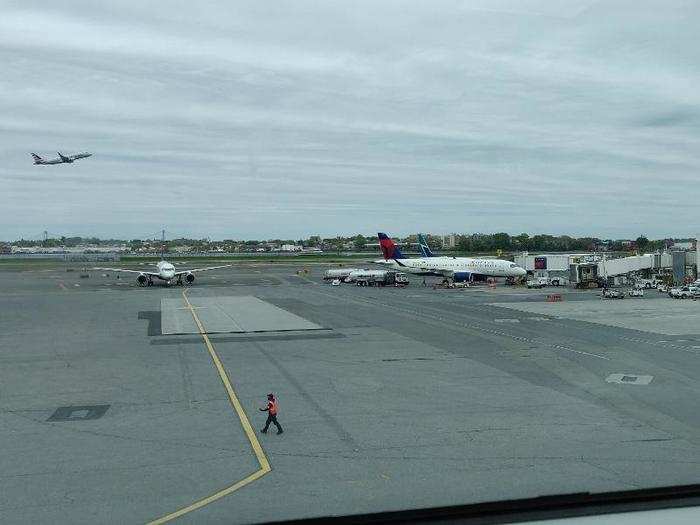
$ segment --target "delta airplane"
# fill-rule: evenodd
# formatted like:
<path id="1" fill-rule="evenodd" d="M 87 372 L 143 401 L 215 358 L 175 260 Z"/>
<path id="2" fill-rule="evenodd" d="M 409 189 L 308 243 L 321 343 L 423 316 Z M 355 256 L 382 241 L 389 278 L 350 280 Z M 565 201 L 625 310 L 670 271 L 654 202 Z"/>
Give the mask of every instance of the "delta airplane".
<path id="1" fill-rule="evenodd" d="M 156 264 L 156 271 L 147 271 L 117 268 L 93 268 L 97 270 L 118 272 L 133 273 L 138 274 L 136 279 L 139 286 L 152 286 L 154 277 L 163 281 L 166 285 L 170 285 L 173 279 L 177 278 L 176 285 L 191 285 L 195 279 L 194 273 L 229 267 L 233 265 L 230 264 L 212 267 L 176 271 L 174 265 L 164 260 L 162 260 Z"/>
<path id="2" fill-rule="evenodd" d="M 73 155 L 66 156 L 57 151 L 59 157 L 54 159 L 46 160 L 41 157 L 35 153 L 31 153 L 35 165 L 47 165 L 68 163 L 72 163 L 76 160 L 92 156 L 92 154 L 86 152 Z"/>
<path id="3" fill-rule="evenodd" d="M 378 233 L 379 242 L 384 258 L 384 262 L 401 271 L 419 275 L 437 275 L 456 282 L 472 281 L 475 275 L 491 277 L 521 277 L 526 275 L 526 270 L 510 261 L 499 259 L 490 259 L 461 257 L 435 256 L 423 239 L 419 240 L 421 251 L 423 257 L 417 258 L 406 258 L 401 252 L 398 246 L 384 233 Z"/>

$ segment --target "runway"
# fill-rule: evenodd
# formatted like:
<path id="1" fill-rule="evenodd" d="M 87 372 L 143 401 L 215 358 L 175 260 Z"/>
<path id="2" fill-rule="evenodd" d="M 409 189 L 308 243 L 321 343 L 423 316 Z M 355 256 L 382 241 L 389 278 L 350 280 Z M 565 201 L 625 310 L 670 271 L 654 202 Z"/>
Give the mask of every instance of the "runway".
<path id="1" fill-rule="evenodd" d="M 320 281 L 321 267 L 299 277 L 294 266 L 269 265 L 216 270 L 198 280 L 186 293 L 194 308 L 255 298 L 299 323 L 284 331 L 225 330 L 224 316 L 211 317 L 212 333 L 202 337 L 195 321 L 183 335 L 163 335 L 162 303 L 191 316 L 181 287 L 138 287 L 130 280 L 92 271 L 87 279 L 60 266 L 41 272 L 0 271 L 0 475 L 0 522 L 17 523 L 149 522 L 170 517 L 183 522 L 243 523 L 468 503 L 560 493 L 604 491 L 698 482 L 700 458 L 699 373 L 700 336 L 692 322 L 664 334 L 651 323 L 645 331 L 583 313 L 606 307 L 593 292 L 564 292 L 564 302 L 543 307 L 545 291 L 512 289 L 433 290 L 414 284 L 405 289 L 325 285 Z M 266 472 L 222 376 L 222 369 L 253 431 L 262 425 L 266 416 L 258 411 L 270 390 L 278 395 L 284 436 L 254 434 L 270 468 Z M 655 295 L 639 301 L 640 314 L 659 317 L 674 301 Z M 700 303 L 686 302 L 682 307 L 691 321 Z M 204 311 L 201 331 L 208 332 Z"/>

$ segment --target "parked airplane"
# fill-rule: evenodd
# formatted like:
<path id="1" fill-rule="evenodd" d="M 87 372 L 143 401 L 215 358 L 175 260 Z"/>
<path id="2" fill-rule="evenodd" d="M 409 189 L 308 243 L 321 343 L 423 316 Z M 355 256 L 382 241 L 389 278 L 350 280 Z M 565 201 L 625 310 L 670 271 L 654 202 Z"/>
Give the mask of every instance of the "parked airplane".
<path id="1" fill-rule="evenodd" d="M 147 271 L 117 268 L 93 268 L 96 270 L 132 273 L 138 274 L 136 279 L 139 286 L 153 286 L 153 277 L 165 281 L 166 285 L 170 285 L 172 280 L 177 278 L 176 285 L 191 285 L 195 279 L 194 273 L 229 267 L 233 265 L 230 264 L 212 267 L 200 268 L 186 270 L 176 271 L 174 265 L 162 259 L 156 266 L 156 271 Z"/>
<path id="2" fill-rule="evenodd" d="M 406 258 L 395 243 L 384 233 L 378 233 L 379 243 L 386 263 L 404 272 L 422 275 L 437 275 L 456 282 L 471 281 L 475 275 L 491 277 L 520 277 L 526 275 L 526 270 L 520 267 L 513 262 L 499 259 L 490 259 L 463 257 L 435 256 L 426 245 L 428 256 L 417 258 Z"/>
<path id="3" fill-rule="evenodd" d="M 429 246 L 423 234 L 419 233 L 417 236 L 419 247 L 422 257 L 426 258 L 429 257 L 437 257 L 432 251 Z"/>
<path id="4" fill-rule="evenodd" d="M 59 157 L 54 159 L 46 160 L 41 157 L 35 153 L 31 153 L 34 160 L 34 165 L 48 165 L 52 164 L 73 163 L 75 160 L 85 158 L 92 156 L 92 154 L 86 152 L 73 155 L 66 156 L 57 151 Z"/>

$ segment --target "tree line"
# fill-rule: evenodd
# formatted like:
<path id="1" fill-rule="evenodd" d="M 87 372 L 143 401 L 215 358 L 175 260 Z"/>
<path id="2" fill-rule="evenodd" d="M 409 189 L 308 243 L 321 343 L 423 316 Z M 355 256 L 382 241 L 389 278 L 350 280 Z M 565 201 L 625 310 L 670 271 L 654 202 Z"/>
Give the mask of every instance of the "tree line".
<path id="1" fill-rule="evenodd" d="M 454 246 L 444 244 L 442 236 L 426 235 L 427 242 L 434 250 L 442 252 L 483 253 L 496 252 L 579 252 L 602 251 L 630 251 L 649 252 L 668 248 L 676 241 L 687 241 L 687 239 L 664 239 L 650 240 L 644 234 L 634 239 L 603 239 L 595 237 L 575 237 L 564 235 L 559 236 L 542 234 L 532 235 L 525 233 L 513 235 L 503 232 L 489 234 L 478 233 L 468 234 L 455 234 L 454 239 Z M 179 238 L 166 240 L 165 244 L 166 252 L 177 246 L 188 246 L 199 251 L 206 251 L 214 245 L 243 251 L 265 245 L 296 244 L 305 247 L 317 247 L 327 251 L 373 251 L 377 249 L 377 239 L 375 235 L 356 234 L 349 236 L 341 236 L 326 238 L 316 235 L 303 239 L 236 240 L 230 239 L 220 240 Z M 147 246 L 161 248 L 161 239 L 139 240 L 105 239 L 75 236 L 32 240 L 20 239 L 9 244 L 26 247 L 72 247 L 89 244 L 98 246 L 113 245 L 126 245 L 129 249 L 137 250 Z M 407 248 L 415 248 L 417 241 L 417 234 L 395 239 L 398 243 Z"/>

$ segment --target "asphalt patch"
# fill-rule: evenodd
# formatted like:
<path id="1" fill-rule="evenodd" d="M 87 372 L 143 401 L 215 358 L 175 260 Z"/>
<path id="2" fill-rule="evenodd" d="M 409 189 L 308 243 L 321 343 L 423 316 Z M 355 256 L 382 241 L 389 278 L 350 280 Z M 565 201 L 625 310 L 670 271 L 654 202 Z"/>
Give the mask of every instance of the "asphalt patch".
<path id="1" fill-rule="evenodd" d="M 160 310 L 156 311 L 138 311 L 138 319 L 148 321 L 147 332 L 147 336 L 158 336 L 162 335 L 161 324 L 161 314 Z"/>
<path id="2" fill-rule="evenodd" d="M 51 422 L 76 421 L 85 420 L 93 420 L 101 418 L 106 412 L 109 409 L 110 405 L 90 405 L 86 406 L 75 406 L 59 407 L 46 421 Z"/>

